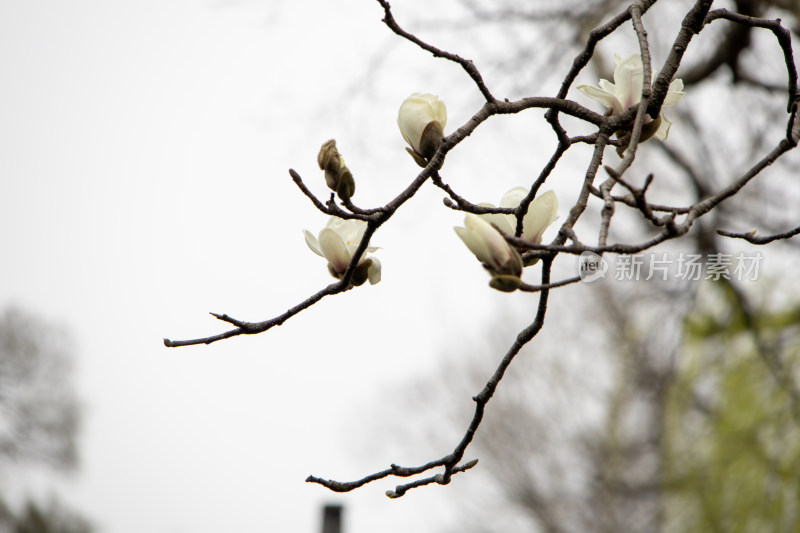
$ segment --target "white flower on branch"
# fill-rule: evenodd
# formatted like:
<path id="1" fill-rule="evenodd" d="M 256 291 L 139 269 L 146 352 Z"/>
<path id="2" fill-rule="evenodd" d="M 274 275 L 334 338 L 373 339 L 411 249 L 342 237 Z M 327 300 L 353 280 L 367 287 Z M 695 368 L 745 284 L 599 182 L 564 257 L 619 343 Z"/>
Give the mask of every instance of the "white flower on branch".
<path id="1" fill-rule="evenodd" d="M 635 53 L 625 58 L 615 54 L 614 84 L 602 78 L 598 86 L 586 85 L 577 85 L 577 89 L 586 95 L 602 104 L 608 109 L 610 114 L 620 114 L 641 101 L 643 85 L 643 65 L 640 53 Z M 671 123 L 662 113 L 654 121 L 650 116 L 645 117 L 640 141 L 644 141 L 652 137 L 661 140 L 666 140 Z M 662 109 L 675 105 L 685 94 L 683 90 L 683 80 L 675 79 L 669 85 L 668 92 L 662 104 Z M 656 76 L 655 71 L 652 76 L 653 82 Z"/>
<path id="2" fill-rule="evenodd" d="M 447 121 L 446 105 L 434 95 L 429 94 L 414 93 L 401 103 L 398 115 L 397 122 L 404 140 L 412 147 L 406 149 L 420 166 L 425 167 L 428 161 L 436 152 L 443 138 L 443 131 Z"/>
<path id="3" fill-rule="evenodd" d="M 320 232 L 318 238 L 305 229 L 304 232 L 306 243 L 311 250 L 328 261 L 328 268 L 331 275 L 338 279 L 342 278 L 351 260 L 363 237 L 367 226 L 366 222 L 359 220 L 331 217 L 326 226 Z M 381 263 L 375 257 L 366 257 L 366 252 L 374 252 L 380 248 L 368 246 L 364 255 L 357 265 L 352 277 L 352 284 L 356 286 L 362 285 L 367 280 L 373 285 L 379 282 L 381 278 Z"/>
<path id="4" fill-rule="evenodd" d="M 509 292 L 516 290 L 521 282 L 519 278 L 522 272 L 523 266 L 521 257 L 517 250 L 508 244 L 503 234 L 490 223 L 479 216 L 470 213 L 465 216 L 464 227 L 454 227 L 456 233 L 470 250 L 493 276 L 490 284 L 493 288 Z"/>
<path id="5" fill-rule="evenodd" d="M 557 219 L 558 200 L 554 191 L 547 191 L 532 201 L 523 217 L 523 222 L 521 238 L 529 242 L 541 244 L 543 232 Z M 493 224 L 503 233 L 510 236 L 514 236 L 517 220 L 515 216 L 510 214 L 482 214 L 481 217 Z M 517 187 L 507 192 L 501 199 L 499 207 L 504 208 L 515 208 L 519 206 L 522 200 L 528 193 L 528 189 L 521 187 Z M 478 204 L 486 207 L 496 207 L 489 203 Z"/>

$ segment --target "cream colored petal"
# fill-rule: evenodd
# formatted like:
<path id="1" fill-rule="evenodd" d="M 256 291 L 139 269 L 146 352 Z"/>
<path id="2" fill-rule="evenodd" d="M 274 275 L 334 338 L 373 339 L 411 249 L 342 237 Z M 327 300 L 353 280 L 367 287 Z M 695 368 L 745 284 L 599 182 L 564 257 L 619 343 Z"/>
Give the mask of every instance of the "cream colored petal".
<path id="1" fill-rule="evenodd" d="M 616 95 L 616 86 L 612 83 L 604 79 L 600 79 L 598 84 L 600 88 L 610 94 Z"/>
<path id="2" fill-rule="evenodd" d="M 661 117 L 661 122 L 657 131 L 653 136 L 657 139 L 663 141 L 667 139 L 671 123 L 666 117 L 663 113 L 659 116 Z"/>
<path id="3" fill-rule="evenodd" d="M 333 230 L 339 235 L 343 242 L 349 246 L 357 247 L 363 237 L 368 224 L 364 221 L 353 219 L 344 219 L 337 217 L 331 217 L 328 222 L 326 228 Z"/>
<path id="4" fill-rule="evenodd" d="M 397 122 L 404 140 L 410 145 L 415 152 L 419 152 L 419 146 L 423 131 L 427 125 L 432 119 L 429 106 L 425 105 L 421 105 L 417 102 L 413 102 L 405 101 L 401 107 L 398 116 Z"/>
<path id="5" fill-rule="evenodd" d="M 509 235 L 513 235 L 514 231 L 512 226 L 508 219 L 509 215 L 495 213 L 490 214 L 484 214 L 478 215 L 484 220 L 495 225 L 504 233 Z M 493 204 L 484 202 L 477 205 L 483 207 L 496 208 Z"/>
<path id="6" fill-rule="evenodd" d="M 475 233 L 464 227 L 454 227 L 455 232 L 468 248 L 478 259 L 480 261 L 487 264 L 491 264 L 491 257 L 487 245 Z"/>
<path id="7" fill-rule="evenodd" d="M 500 201 L 500 207 L 515 208 L 519 206 L 522 200 L 528 194 L 529 190 L 523 187 L 517 187 L 510 190 L 504 194 Z"/>
<path id="8" fill-rule="evenodd" d="M 347 231 L 347 227 L 350 221 L 339 217 L 331 216 L 328 220 L 325 227 L 333 230 L 340 235 Z"/>
<path id="9" fill-rule="evenodd" d="M 674 79 L 669 85 L 668 92 L 662 105 L 662 107 L 669 107 L 675 105 L 679 101 L 685 96 L 685 92 L 683 92 L 683 81 L 680 79 Z"/>
<path id="10" fill-rule="evenodd" d="M 307 230 L 303 230 L 305 238 L 306 243 L 309 248 L 313 252 L 319 256 L 324 257 L 324 255 L 321 250 L 317 238 Z"/>
<path id="11" fill-rule="evenodd" d="M 401 104 L 398 114 L 397 122 L 404 140 L 412 147 L 415 152 L 420 153 L 420 144 L 423 133 L 429 122 L 438 121 L 443 129 L 447 120 L 445 104 L 434 95 L 414 93 Z"/>
<path id="12" fill-rule="evenodd" d="M 465 218 L 465 227 L 473 232 L 485 245 L 489 254 L 488 260 L 483 261 L 491 266 L 498 269 L 508 264 L 512 257 L 512 253 L 508 244 L 502 234 L 490 224 L 478 216 L 471 214 L 467 214 Z"/>
<path id="13" fill-rule="evenodd" d="M 500 202 L 500 207 L 513 208 L 517 208 L 528 193 L 530 191 L 524 187 L 516 187 L 505 193 Z M 509 214 L 507 215 L 502 215 L 505 219 L 507 224 L 508 230 L 501 228 L 507 235 L 515 235 L 517 220 L 515 216 Z"/>
<path id="14" fill-rule="evenodd" d="M 588 85 L 579 85 L 575 88 L 587 96 L 599 102 L 608 109 L 612 109 L 616 113 L 623 111 L 620 104 L 615 94 L 607 92 L 599 87 Z"/>
<path id="15" fill-rule="evenodd" d="M 557 219 L 558 201 L 554 191 L 548 191 L 534 199 L 523 219 L 523 229 L 522 238 L 528 241 L 536 243 L 540 243 L 544 232 L 551 223 Z"/>
<path id="16" fill-rule="evenodd" d="M 340 236 L 333 230 L 326 227 L 320 232 L 319 239 L 320 248 L 328 262 L 337 273 L 341 274 L 345 272 L 350 261 L 351 257 L 347 247 Z"/>
<path id="17" fill-rule="evenodd" d="M 370 257 L 371 264 L 368 270 L 368 279 L 371 285 L 377 284 L 381 279 L 381 269 L 382 267 L 380 261 L 374 257 Z"/>
<path id="18" fill-rule="evenodd" d="M 443 131 L 445 127 L 447 122 L 447 115 L 446 108 L 444 102 L 435 97 L 435 101 L 431 102 L 431 106 L 436 120 L 440 123 Z"/>
<path id="19" fill-rule="evenodd" d="M 346 227 L 342 234 L 343 239 L 349 244 L 354 244 L 357 246 L 361 241 L 367 228 L 367 223 L 364 221 L 349 219 Z"/>
<path id="20" fill-rule="evenodd" d="M 623 110 L 638 103 L 641 99 L 641 93 L 643 86 L 643 66 L 640 54 L 633 54 L 623 59 L 619 56 L 615 56 L 615 64 L 614 79 L 616 91 L 616 96 Z"/>

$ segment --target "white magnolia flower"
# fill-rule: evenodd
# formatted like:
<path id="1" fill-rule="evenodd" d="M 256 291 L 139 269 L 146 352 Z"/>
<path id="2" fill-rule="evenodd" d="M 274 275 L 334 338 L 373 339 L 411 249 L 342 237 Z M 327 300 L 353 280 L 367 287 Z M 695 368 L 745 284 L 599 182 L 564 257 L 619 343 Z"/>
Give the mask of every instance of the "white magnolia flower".
<path id="1" fill-rule="evenodd" d="M 443 131 L 447 121 L 447 117 L 445 104 L 434 95 L 430 94 L 413 93 L 401 104 L 398 115 L 397 122 L 404 140 L 412 147 L 407 149 L 418 164 L 424 167 L 429 159 L 433 156 L 441 143 L 443 136 Z"/>
<path id="2" fill-rule="evenodd" d="M 523 217 L 523 227 L 521 238 L 529 242 L 541 244 L 543 232 L 557 219 L 558 199 L 553 191 L 547 191 L 534 199 L 530 204 L 527 211 Z M 507 235 L 514 236 L 516 227 L 516 216 L 509 214 L 485 214 L 480 216 L 495 226 Z M 528 189 L 521 187 L 517 187 L 507 192 L 502 198 L 499 207 L 508 208 L 515 208 L 519 206 L 522 200 L 528 193 Z M 494 205 L 487 203 L 481 203 L 480 206 L 495 207 Z"/>
<path id="3" fill-rule="evenodd" d="M 614 84 L 602 78 L 598 86 L 580 85 L 575 88 L 591 98 L 597 100 L 614 114 L 619 114 L 641 101 L 641 95 L 643 87 L 643 66 L 640 54 L 636 53 L 624 58 L 615 54 Z M 675 105 L 685 94 L 683 90 L 683 83 L 681 79 L 673 79 L 669 86 L 668 92 L 662 105 L 662 109 Z M 671 122 L 664 117 L 662 112 L 656 120 L 659 124 L 653 124 L 657 129 L 650 135 L 660 140 L 666 140 Z M 645 125 L 651 121 L 650 116 L 645 116 Z M 654 71 L 651 83 L 655 80 L 656 75 Z"/>
<path id="4" fill-rule="evenodd" d="M 488 222 L 479 216 L 470 213 L 465 216 L 464 227 L 454 227 L 455 231 L 470 250 L 493 275 L 520 277 L 523 266 L 521 257 L 517 251 L 509 245 L 502 234 Z"/>
<path id="5" fill-rule="evenodd" d="M 330 273 L 337 279 L 341 279 L 362 239 L 367 226 L 367 222 L 359 220 L 331 217 L 326 225 L 316 237 L 308 231 L 304 230 L 306 243 L 313 252 L 327 260 Z M 381 265 L 377 258 L 367 257 L 365 252 L 357 266 L 352 279 L 353 285 L 360 285 L 368 280 L 373 285 L 379 282 L 381 278 Z M 378 247 L 367 247 L 366 252 L 372 252 L 377 251 Z"/>

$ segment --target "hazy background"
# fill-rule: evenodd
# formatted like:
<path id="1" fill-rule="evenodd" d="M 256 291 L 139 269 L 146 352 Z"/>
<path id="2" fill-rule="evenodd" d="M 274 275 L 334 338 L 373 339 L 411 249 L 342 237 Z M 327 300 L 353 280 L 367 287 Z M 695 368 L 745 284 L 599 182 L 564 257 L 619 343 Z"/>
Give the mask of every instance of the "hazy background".
<path id="1" fill-rule="evenodd" d="M 0 305 L 18 306 L 70 330 L 75 340 L 76 385 L 84 407 L 80 468 L 72 475 L 56 479 L 27 470 L 4 473 L 3 485 L 20 498 L 54 490 L 106 532 L 317 531 L 323 502 L 343 502 L 348 532 L 426 530 L 440 489 L 390 502 L 382 493 L 395 482 L 381 483 L 344 497 L 303 481 L 309 473 L 348 481 L 406 459 L 380 452 L 384 444 L 358 421 L 362 405 L 398 401 L 380 396 L 380 389 L 434 363 L 433 328 L 480 321 L 478 311 L 451 319 L 429 298 L 455 290 L 442 285 L 442 257 L 457 249 L 459 261 L 470 257 L 450 229 L 461 219 L 435 204 L 409 206 L 396 229 L 378 233 L 385 281 L 324 302 L 269 334 L 199 347 L 166 350 L 160 339 L 205 336 L 225 329 L 206 312 L 225 312 L 243 319 L 262 320 L 280 313 L 330 282 L 324 262 L 305 248 L 301 229 L 319 230 L 326 221 L 289 180 L 287 169 L 294 166 L 316 192 L 325 194 L 315 157 L 320 144 L 334 135 L 359 184 L 355 200 L 365 207 L 389 199 L 417 174 L 394 123 L 399 102 L 413 91 L 447 92 L 445 84 L 428 85 L 416 69 L 406 74 L 403 65 L 426 58 L 412 47 L 397 51 L 376 2 L 73 1 L 0 2 Z M 412 215 L 432 206 L 450 218 L 433 231 Z M 392 53 L 393 63 L 371 79 L 381 47 Z M 484 296 L 490 293 L 480 268 L 467 269 Z M 470 111 L 450 106 L 454 125 Z M 368 101 L 374 83 L 388 90 Z M 445 246 L 433 245 L 437 234 L 447 237 Z M 418 281 L 409 288 L 402 277 L 405 273 Z"/>

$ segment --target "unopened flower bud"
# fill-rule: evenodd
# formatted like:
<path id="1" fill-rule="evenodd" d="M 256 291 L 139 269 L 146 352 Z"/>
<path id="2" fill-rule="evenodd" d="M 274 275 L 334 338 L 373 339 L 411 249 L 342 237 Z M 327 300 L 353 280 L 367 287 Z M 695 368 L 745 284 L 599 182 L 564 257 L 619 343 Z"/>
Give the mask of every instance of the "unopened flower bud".
<path id="1" fill-rule="evenodd" d="M 463 465 L 463 469 L 466 470 L 470 469 L 477 465 L 479 461 L 478 459 L 474 459 L 469 461 Z"/>
<path id="2" fill-rule="evenodd" d="M 336 141 L 332 139 L 323 144 L 318 155 L 318 163 L 320 167 L 325 173 L 325 178 L 327 186 L 338 194 L 341 199 L 348 199 L 353 196 L 355 189 L 355 184 L 352 176 L 336 146 Z"/>
<path id="3" fill-rule="evenodd" d="M 411 147 L 406 149 L 418 165 L 425 167 L 430 159 L 437 151 L 442 141 L 444 128 L 447 121 L 445 104 L 437 96 L 430 94 L 412 93 L 401 105 L 397 120 L 403 138 Z"/>

